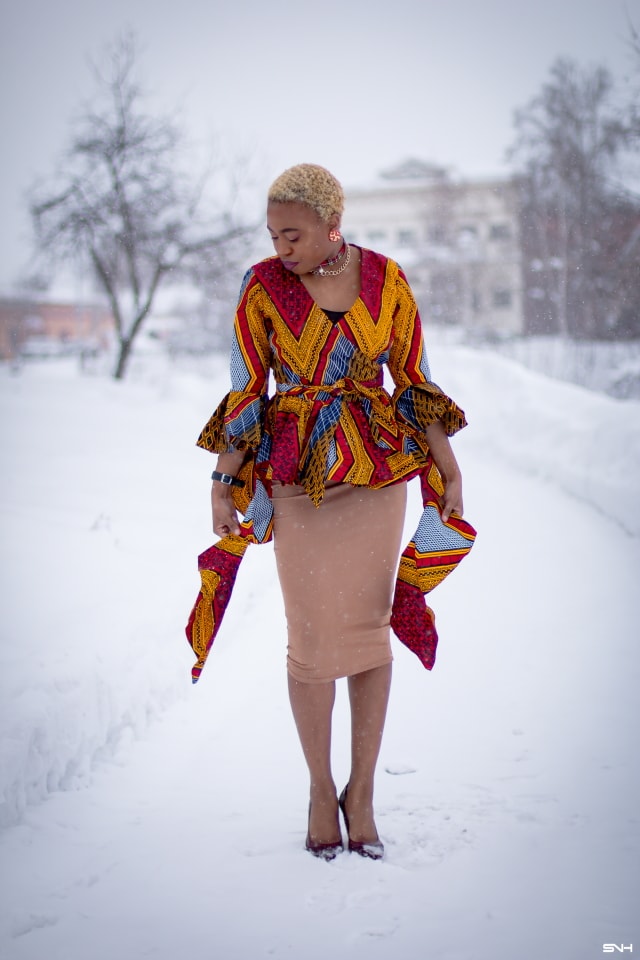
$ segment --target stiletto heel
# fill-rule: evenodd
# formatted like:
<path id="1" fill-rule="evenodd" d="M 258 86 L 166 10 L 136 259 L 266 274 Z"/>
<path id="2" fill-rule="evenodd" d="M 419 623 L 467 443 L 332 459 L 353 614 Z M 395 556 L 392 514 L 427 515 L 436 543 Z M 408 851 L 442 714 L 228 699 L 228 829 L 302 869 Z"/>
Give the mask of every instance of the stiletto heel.
<path id="1" fill-rule="evenodd" d="M 352 840 L 349 831 L 349 819 L 346 810 L 346 800 L 348 785 L 347 783 L 340 796 L 338 803 L 343 815 L 348 836 L 348 848 L 350 852 L 354 852 L 363 857 L 378 860 L 382 859 L 384 855 L 384 845 L 379 839 L 375 841 L 369 842 L 356 841 Z"/>
<path id="2" fill-rule="evenodd" d="M 342 838 L 337 841 L 325 843 L 316 843 L 311 840 L 309 830 L 308 831 L 304 848 L 314 856 L 320 858 L 326 861 L 330 861 L 336 858 L 336 856 L 344 850 Z M 309 805 L 309 822 L 311 811 L 311 802 Z"/>

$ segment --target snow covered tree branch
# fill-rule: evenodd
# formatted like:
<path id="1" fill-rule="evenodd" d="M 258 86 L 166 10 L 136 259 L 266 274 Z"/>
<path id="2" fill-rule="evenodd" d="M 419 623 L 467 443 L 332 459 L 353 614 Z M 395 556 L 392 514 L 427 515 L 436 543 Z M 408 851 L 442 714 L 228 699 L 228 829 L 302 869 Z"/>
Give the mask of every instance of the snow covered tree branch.
<path id="1" fill-rule="evenodd" d="M 601 66 L 582 69 L 570 60 L 560 59 L 552 66 L 549 78 L 537 96 L 515 114 L 515 140 L 510 155 L 521 171 L 521 236 L 526 264 L 525 279 L 528 328 L 536 332 L 557 332 L 562 335 L 584 338 L 639 335 L 640 329 L 640 280 L 632 265 L 637 262 L 637 243 L 640 226 L 640 202 L 621 182 L 621 159 L 633 144 L 633 107 L 621 105 L 616 97 L 611 73 Z"/>
<path id="2" fill-rule="evenodd" d="M 185 144 L 180 130 L 170 118 L 149 113 L 135 78 L 136 40 L 126 34 L 114 42 L 106 75 L 96 72 L 99 93 L 82 114 L 74 130 L 60 170 L 50 182 L 33 188 L 30 205 L 38 253 L 53 264 L 70 263 L 82 269 L 90 269 L 112 310 L 119 347 L 114 376 L 120 380 L 125 374 L 132 347 L 162 286 L 192 280 L 212 286 L 238 258 L 244 242 L 253 229 L 234 218 L 228 209 L 206 209 L 206 197 L 212 174 L 221 180 L 225 172 L 220 168 L 200 174 L 185 167 Z"/>

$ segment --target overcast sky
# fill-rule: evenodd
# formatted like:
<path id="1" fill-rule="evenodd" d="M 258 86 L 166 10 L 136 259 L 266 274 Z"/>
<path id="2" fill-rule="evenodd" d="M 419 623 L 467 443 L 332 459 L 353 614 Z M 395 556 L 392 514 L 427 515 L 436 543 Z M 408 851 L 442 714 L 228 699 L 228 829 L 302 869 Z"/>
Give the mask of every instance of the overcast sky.
<path id="1" fill-rule="evenodd" d="M 162 109 L 178 108 L 190 135 L 204 142 L 216 136 L 227 156 L 250 154 L 265 185 L 286 167 L 302 161 L 324 163 L 348 186 L 370 181 L 380 171 L 411 155 L 452 167 L 460 175 L 489 175 L 505 172 L 504 153 L 512 137 L 512 112 L 537 93 L 556 57 L 566 55 L 585 65 L 599 63 L 610 67 L 625 88 L 630 71 L 628 18 L 640 27 L 640 0 L 413 0 L 172 0 L 20 0 L 4 7 L 0 22 L 0 128 L 2 139 L 0 190 L 0 291 L 6 292 L 28 257 L 29 224 L 23 194 L 36 175 L 46 175 L 64 144 L 71 118 L 94 84 L 88 65 L 123 28 L 133 28 L 141 41 L 140 77 Z"/>

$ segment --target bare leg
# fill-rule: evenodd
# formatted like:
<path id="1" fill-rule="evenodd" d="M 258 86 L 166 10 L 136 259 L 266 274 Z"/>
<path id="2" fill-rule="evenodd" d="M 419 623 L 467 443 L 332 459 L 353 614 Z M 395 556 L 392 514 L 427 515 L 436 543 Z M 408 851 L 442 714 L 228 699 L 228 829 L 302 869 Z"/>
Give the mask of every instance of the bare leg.
<path id="1" fill-rule="evenodd" d="M 352 761 L 346 805 L 349 818 L 350 839 L 361 842 L 372 842 L 378 839 L 373 813 L 373 795 L 375 770 L 379 754 L 387 709 L 391 678 L 391 663 L 349 677 L 348 681 L 351 712 L 352 742 Z"/>
<path id="2" fill-rule="evenodd" d="M 305 683 L 297 681 L 288 675 L 290 703 L 310 776 L 310 793 L 311 811 L 309 825 L 309 837 L 315 843 L 331 843 L 340 839 L 336 789 L 331 770 L 331 724 L 335 695 L 335 682 L 319 683 Z"/>

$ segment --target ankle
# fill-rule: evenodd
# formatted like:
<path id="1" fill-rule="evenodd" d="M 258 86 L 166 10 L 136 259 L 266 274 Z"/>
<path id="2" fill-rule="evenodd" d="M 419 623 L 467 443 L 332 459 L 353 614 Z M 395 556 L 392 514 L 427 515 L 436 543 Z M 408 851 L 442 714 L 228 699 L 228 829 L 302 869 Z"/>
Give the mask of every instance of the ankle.
<path id="1" fill-rule="evenodd" d="M 373 783 L 369 778 L 365 779 L 358 779 L 352 775 L 347 785 L 347 791 L 346 802 L 349 807 L 369 808 L 373 808 L 373 801 L 374 787 Z"/>
<path id="2" fill-rule="evenodd" d="M 312 802 L 325 802 L 335 800 L 337 797 L 336 785 L 332 779 L 324 779 L 320 780 L 311 780 L 310 785 L 310 798 Z"/>

